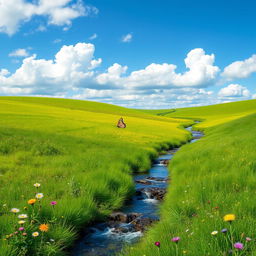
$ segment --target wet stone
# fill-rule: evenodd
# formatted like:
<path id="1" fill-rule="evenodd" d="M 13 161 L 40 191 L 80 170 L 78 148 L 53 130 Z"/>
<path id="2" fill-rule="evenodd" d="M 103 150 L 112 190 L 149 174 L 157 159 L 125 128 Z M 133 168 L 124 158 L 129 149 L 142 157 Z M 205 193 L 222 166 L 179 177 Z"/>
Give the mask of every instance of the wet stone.
<path id="1" fill-rule="evenodd" d="M 142 215 L 139 213 L 130 213 L 126 214 L 122 212 L 114 212 L 116 213 L 113 213 L 109 216 L 108 221 L 109 219 L 109 224 L 120 223 L 129 223 L 134 220 L 140 216 Z"/>
<path id="2" fill-rule="evenodd" d="M 168 178 L 158 177 L 148 177 L 145 179 L 149 181 L 162 182 L 167 182 L 171 179 Z"/>
<path id="3" fill-rule="evenodd" d="M 163 200 L 164 197 L 166 193 L 166 188 L 152 187 L 150 188 L 142 188 L 136 191 L 136 194 L 139 195 L 146 195 L 146 197 L 150 199 Z"/>
<path id="4" fill-rule="evenodd" d="M 148 229 L 151 225 L 157 221 L 158 220 L 147 217 L 143 217 L 145 218 L 139 218 L 133 221 L 131 224 L 133 224 L 135 231 L 139 231 L 143 232 Z"/>
<path id="5" fill-rule="evenodd" d="M 147 185 L 151 185 L 153 183 L 147 180 L 142 180 L 144 179 L 141 180 L 137 180 L 134 182 L 141 184 Z"/>
<path id="6" fill-rule="evenodd" d="M 158 164 L 166 166 L 168 165 L 170 160 L 166 159 L 160 160 L 159 159 L 155 161 L 154 164 Z"/>

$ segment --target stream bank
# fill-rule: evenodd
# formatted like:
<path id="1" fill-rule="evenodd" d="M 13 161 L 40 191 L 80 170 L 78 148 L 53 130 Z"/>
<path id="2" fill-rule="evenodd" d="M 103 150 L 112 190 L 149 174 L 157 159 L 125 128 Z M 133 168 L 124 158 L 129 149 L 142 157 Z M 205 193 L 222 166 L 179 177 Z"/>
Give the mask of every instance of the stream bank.
<path id="1" fill-rule="evenodd" d="M 159 204 L 163 199 L 170 180 L 169 176 L 168 165 L 170 161 L 179 148 L 173 148 L 157 158 L 147 173 L 133 175 L 133 179 L 135 184 L 136 193 L 126 205 L 122 208 L 120 212 L 115 212 L 111 214 L 106 222 L 98 223 L 93 226 L 87 228 L 85 236 L 78 241 L 72 252 L 72 256 L 112 256 L 120 252 L 125 245 L 136 243 L 147 229 L 155 222 L 159 221 Z M 192 140 L 188 143 L 193 143 L 203 136 L 202 132 L 192 130 L 192 126 L 185 129 L 192 133 Z"/>

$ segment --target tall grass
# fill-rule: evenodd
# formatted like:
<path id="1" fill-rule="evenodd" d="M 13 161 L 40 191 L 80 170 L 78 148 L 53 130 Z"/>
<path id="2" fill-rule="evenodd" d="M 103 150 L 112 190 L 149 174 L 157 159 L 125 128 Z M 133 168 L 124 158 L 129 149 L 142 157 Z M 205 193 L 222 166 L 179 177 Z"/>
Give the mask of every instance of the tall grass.
<path id="1" fill-rule="evenodd" d="M 144 255 L 148 256 L 159 255 L 163 256 L 172 255 L 187 255 L 194 256 L 209 255 L 213 256 L 234 255 L 256 255 L 255 233 L 256 225 L 256 203 L 254 199 L 256 192 L 256 159 L 255 155 L 256 139 L 255 135 L 256 113 L 221 125 L 205 128 L 206 136 L 196 143 L 183 146 L 179 152 L 175 155 L 169 167 L 172 179 L 167 195 L 161 209 L 161 221 L 150 230 L 140 244 L 134 247 L 127 248 L 123 255 L 139 256 Z M 233 214 L 237 217 L 232 223 L 226 222 L 222 218 L 227 214 Z M 244 246 L 243 250 L 234 249 L 235 242 L 241 242 Z M 182 239 L 177 243 L 170 240 L 177 235 Z M 160 241 L 160 248 L 154 245 L 156 241 Z M 226 234 L 220 231 L 227 228 Z"/>
<path id="2" fill-rule="evenodd" d="M 63 249 L 71 245 L 76 238 L 79 230 L 93 221 L 102 219 L 113 210 L 121 207 L 125 199 L 133 192 L 134 186 L 131 176 L 132 171 L 143 171 L 150 167 L 152 158 L 156 156 L 158 151 L 183 143 L 190 137 L 187 132 L 178 128 L 182 124 L 187 124 L 191 121 L 183 121 L 152 116 L 128 109 L 88 102 L 56 99 L 1 97 L 0 102 L 0 240 L 0 256 L 15 255 L 64 255 Z M 26 240 L 19 232 L 18 239 L 16 234 L 18 227 L 16 215 L 10 212 L 11 208 L 19 208 L 21 212 L 31 215 L 38 205 L 38 201 L 33 207 L 27 204 L 28 200 L 35 197 L 35 192 L 44 192 L 44 197 L 40 202 L 40 208 L 39 215 L 35 218 L 31 218 L 33 226 L 25 226 L 26 230 L 35 230 L 41 223 L 49 223 L 49 230 L 36 248 L 30 231 L 26 233 Z M 115 125 L 121 114 L 127 123 L 127 129 L 118 129 Z M 42 186 L 38 190 L 32 185 L 37 182 Z M 57 201 L 57 205 L 53 208 L 50 204 L 51 201 Z"/>

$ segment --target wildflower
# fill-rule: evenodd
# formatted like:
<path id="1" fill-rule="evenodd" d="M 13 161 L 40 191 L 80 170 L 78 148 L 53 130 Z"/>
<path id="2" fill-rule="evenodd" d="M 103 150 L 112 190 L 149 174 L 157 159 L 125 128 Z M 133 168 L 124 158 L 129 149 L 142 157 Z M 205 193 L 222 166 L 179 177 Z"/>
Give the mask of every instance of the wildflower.
<path id="1" fill-rule="evenodd" d="M 49 203 L 53 206 L 57 204 L 57 201 L 52 201 Z"/>
<path id="2" fill-rule="evenodd" d="M 228 214 L 223 217 L 224 221 L 228 222 L 232 223 L 231 222 L 235 220 L 236 216 L 233 214 Z"/>
<path id="3" fill-rule="evenodd" d="M 41 224 L 39 227 L 40 231 L 45 232 L 47 232 L 49 229 L 49 225 L 47 224 Z"/>
<path id="4" fill-rule="evenodd" d="M 246 241 L 249 242 L 252 240 L 250 237 L 246 237 Z"/>
<path id="5" fill-rule="evenodd" d="M 20 231 L 24 231 L 26 229 L 24 227 L 20 227 L 19 230 Z"/>
<path id="6" fill-rule="evenodd" d="M 223 233 L 227 233 L 228 230 L 225 228 L 220 231 Z"/>
<path id="7" fill-rule="evenodd" d="M 28 217 L 27 214 L 21 214 L 19 215 L 18 216 L 19 219 L 24 219 Z"/>
<path id="8" fill-rule="evenodd" d="M 154 243 L 156 246 L 160 248 L 160 241 L 159 243 L 158 241 Z"/>
<path id="9" fill-rule="evenodd" d="M 34 237 L 38 237 L 39 236 L 39 232 L 33 232 L 32 235 Z"/>
<path id="10" fill-rule="evenodd" d="M 42 199 L 44 195 L 42 194 L 44 193 L 37 193 L 36 196 L 37 199 Z"/>
<path id="11" fill-rule="evenodd" d="M 214 235 L 213 236 L 218 234 L 218 231 L 214 231 L 210 233 L 212 234 L 210 235 Z"/>
<path id="12" fill-rule="evenodd" d="M 22 208 L 25 210 L 29 209 L 25 206 L 25 207 Z"/>
<path id="13" fill-rule="evenodd" d="M 17 208 L 12 208 L 11 211 L 12 213 L 16 213 L 15 214 L 20 212 L 21 211 Z"/>
<path id="14" fill-rule="evenodd" d="M 28 234 L 24 232 L 24 233 L 21 234 L 24 236 L 26 236 Z"/>
<path id="15" fill-rule="evenodd" d="M 180 237 L 174 237 L 170 240 L 176 243 L 178 243 L 180 241 Z"/>
<path id="16" fill-rule="evenodd" d="M 27 203 L 30 205 L 34 205 L 36 203 L 36 199 L 30 199 L 30 201 L 29 199 Z"/>
<path id="17" fill-rule="evenodd" d="M 244 247 L 242 243 L 238 242 L 234 244 L 234 248 L 238 249 L 239 250 L 243 250 L 243 246 Z"/>
<path id="18" fill-rule="evenodd" d="M 35 182 L 34 187 L 38 188 L 42 185 L 40 183 L 36 183 Z"/>

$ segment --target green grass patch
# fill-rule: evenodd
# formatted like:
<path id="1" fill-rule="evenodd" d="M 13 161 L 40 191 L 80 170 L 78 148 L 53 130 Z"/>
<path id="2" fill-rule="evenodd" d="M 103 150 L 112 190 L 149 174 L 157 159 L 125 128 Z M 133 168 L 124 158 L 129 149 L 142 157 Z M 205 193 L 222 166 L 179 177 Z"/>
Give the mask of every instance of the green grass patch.
<path id="1" fill-rule="evenodd" d="M 256 255 L 255 237 L 256 219 L 256 204 L 254 199 L 256 192 L 256 161 L 255 154 L 256 138 L 254 133 L 256 121 L 256 113 L 221 125 L 205 128 L 206 136 L 196 143 L 183 146 L 174 157 L 169 166 L 172 179 L 167 195 L 161 209 L 161 221 L 151 229 L 137 246 L 128 248 L 124 255 L 139 256 L 144 255 L 148 256 L 155 255 L 165 256 L 170 255 L 188 255 L 195 256 L 208 255 L 212 256 L 235 255 Z M 235 214 L 236 219 L 230 224 L 222 219 L 227 214 Z M 245 248 L 240 251 L 233 248 L 236 242 L 242 242 Z M 177 244 L 170 240 L 177 235 L 182 239 Z M 153 244 L 157 241 L 161 241 L 160 249 Z M 229 231 L 226 234 L 220 231 L 225 228 Z M 210 234 L 214 231 L 219 231 L 216 235 Z M 252 241 L 247 241 L 246 237 L 252 238 Z M 190 110 L 196 113 L 197 109 Z M 211 118 L 209 114 L 207 121 Z"/>
<path id="2" fill-rule="evenodd" d="M 169 109 L 161 110 L 150 110 L 146 112 L 155 115 L 160 115 L 172 118 L 187 118 L 204 121 L 204 122 L 198 125 L 198 127 L 204 128 L 213 126 L 228 122 L 256 112 L 256 100 L 246 100 L 248 101 L 243 101 L 220 104 L 207 106 L 188 108 L 173 109 L 167 110 Z"/>
<path id="3" fill-rule="evenodd" d="M 192 123 L 189 121 L 155 116 L 137 111 L 105 104 L 82 101 L 44 98 L 8 97 L 0 97 L 0 237 L 0 256 L 15 255 L 19 256 L 30 255 L 63 255 L 63 250 L 71 244 L 77 236 L 78 231 L 92 221 L 103 219 L 115 209 L 120 208 L 127 197 L 133 193 L 134 187 L 131 175 L 133 171 L 144 171 L 150 167 L 152 159 L 162 150 L 185 143 L 189 138 L 189 133 L 178 127 Z M 29 216 L 24 225 L 25 231 L 15 234 L 20 226 L 16 214 L 9 212 L 14 207 Z M 37 192 L 43 193 L 44 197 L 33 206 L 27 204 L 28 200 L 34 198 Z M 121 115 L 127 124 L 127 129 L 117 129 L 116 124 Z M 39 224 L 49 223 L 49 231 L 45 233 L 38 230 Z M 32 237 L 32 232 L 40 232 L 40 238 Z M 38 182 L 42 185 L 37 189 L 32 185 Z M 57 205 L 53 207 L 50 201 L 57 201 Z"/>

